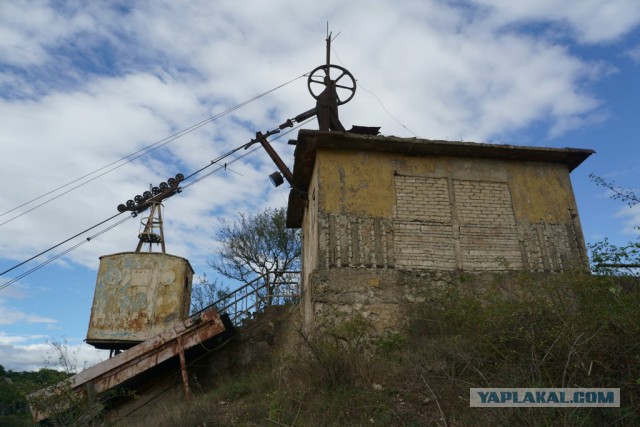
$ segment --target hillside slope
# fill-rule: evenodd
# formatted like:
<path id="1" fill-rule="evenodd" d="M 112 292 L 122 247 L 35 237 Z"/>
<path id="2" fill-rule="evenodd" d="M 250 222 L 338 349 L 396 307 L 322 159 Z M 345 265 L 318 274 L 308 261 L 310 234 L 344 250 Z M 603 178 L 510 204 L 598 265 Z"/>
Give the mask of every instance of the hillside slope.
<path id="1" fill-rule="evenodd" d="M 640 363 L 638 338 L 640 334 L 640 296 L 638 283 L 622 279 L 567 275 L 545 277 L 517 274 L 497 277 L 488 285 L 475 284 L 473 276 L 462 277 L 458 286 L 435 289 L 426 301 L 413 306 L 405 329 L 381 336 L 375 333 L 366 319 L 359 317 L 340 319 L 315 334 L 306 334 L 297 319 L 295 308 L 273 311 L 257 318 L 236 340 L 212 352 L 191 370 L 197 396 L 188 403 L 175 392 L 175 398 L 151 404 L 153 417 L 136 415 L 110 420 L 117 425 L 132 425 L 152 422 L 159 425 L 403 425 L 638 425 L 640 421 Z M 622 408 L 469 408 L 469 387 L 612 387 L 621 389 Z"/>

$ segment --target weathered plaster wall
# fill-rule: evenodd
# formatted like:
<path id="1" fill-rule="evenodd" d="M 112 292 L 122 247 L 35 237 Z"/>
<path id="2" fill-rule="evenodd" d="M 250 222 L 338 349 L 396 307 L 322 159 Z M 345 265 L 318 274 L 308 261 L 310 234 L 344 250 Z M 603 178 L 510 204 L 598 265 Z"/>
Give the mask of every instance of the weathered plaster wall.
<path id="1" fill-rule="evenodd" d="M 521 162 L 473 158 L 433 157 L 411 157 L 388 153 L 324 150 L 317 153 L 313 179 L 313 214 L 306 212 L 305 221 L 312 215 L 317 222 L 317 240 L 305 241 L 306 251 L 314 253 L 313 268 L 366 267 L 438 270 L 488 271 L 508 270 L 557 271 L 587 268 L 586 253 L 577 215 L 577 210 L 566 166 L 557 163 Z"/>
<path id="2" fill-rule="evenodd" d="M 315 171 L 319 176 L 320 211 L 329 213 L 354 215 L 360 217 L 368 217 L 391 218 L 393 214 L 393 207 L 395 203 L 395 194 L 393 182 L 390 178 L 393 174 L 393 165 L 390 156 L 379 153 L 365 152 L 323 150 L 316 153 Z"/>
<path id="3" fill-rule="evenodd" d="M 413 271 L 393 269 L 353 268 L 342 268 L 338 269 L 318 269 L 311 276 L 314 283 L 314 297 L 313 314 L 314 326 L 322 327 L 338 323 L 356 315 L 362 316 L 375 328 L 371 331 L 374 335 L 394 331 L 400 331 L 407 327 L 416 315 L 415 308 L 438 295 L 460 286 L 471 286 L 473 292 L 479 293 L 499 283 L 506 288 L 523 281 L 520 272 L 502 273 L 462 273 L 455 271 Z M 535 273 L 527 273 L 526 280 L 535 278 Z M 511 295 L 517 295 L 512 291 L 507 291 Z"/>
<path id="4" fill-rule="evenodd" d="M 505 159 L 443 155 L 408 155 L 404 152 L 318 148 L 315 153 L 303 221 L 304 318 L 307 324 L 320 323 L 358 312 L 368 318 L 381 330 L 398 329 L 407 318 L 406 308 L 413 303 L 419 303 L 429 289 L 440 284 L 452 284 L 460 274 L 471 273 L 475 276 L 511 271 L 558 272 L 569 270 L 588 271 L 586 252 L 567 165 L 561 162 L 523 161 L 516 156 Z"/>
<path id="5" fill-rule="evenodd" d="M 405 326 L 407 319 L 405 308 L 407 304 L 423 302 L 428 288 L 451 282 L 455 278 L 456 272 L 429 272 L 422 276 L 395 269 L 353 268 L 340 268 L 338 269 L 318 269 L 311 276 L 314 283 L 313 319 L 316 325 L 324 325 L 339 322 L 357 313 L 361 315 L 380 331 L 398 330 Z"/>

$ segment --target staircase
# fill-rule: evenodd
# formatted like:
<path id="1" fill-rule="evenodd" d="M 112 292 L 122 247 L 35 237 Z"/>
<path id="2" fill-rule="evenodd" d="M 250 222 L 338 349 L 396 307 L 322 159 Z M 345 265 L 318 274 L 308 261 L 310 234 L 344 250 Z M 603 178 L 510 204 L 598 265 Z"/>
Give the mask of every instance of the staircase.
<path id="1" fill-rule="evenodd" d="M 231 323 L 236 327 L 241 327 L 244 323 L 271 306 L 278 306 L 297 303 L 300 297 L 299 280 L 299 271 L 276 271 L 261 275 L 197 312 L 192 316 L 214 307 L 220 313 L 227 314 Z"/>

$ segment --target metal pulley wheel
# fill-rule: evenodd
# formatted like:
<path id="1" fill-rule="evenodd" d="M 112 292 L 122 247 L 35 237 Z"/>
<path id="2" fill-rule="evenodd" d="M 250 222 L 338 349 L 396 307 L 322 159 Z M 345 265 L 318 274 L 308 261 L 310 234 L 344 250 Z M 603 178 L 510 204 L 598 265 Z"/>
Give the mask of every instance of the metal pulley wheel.
<path id="1" fill-rule="evenodd" d="M 329 65 L 329 80 L 335 84 L 338 105 L 344 104 L 350 101 L 355 94 L 356 88 L 356 81 L 353 75 L 345 68 L 337 65 Z M 330 83 L 326 78 L 326 73 L 327 65 L 322 65 L 315 68 L 310 74 L 308 78 L 308 89 L 311 95 L 317 100 L 321 94 Z M 346 79 L 340 80 L 346 77 Z"/>

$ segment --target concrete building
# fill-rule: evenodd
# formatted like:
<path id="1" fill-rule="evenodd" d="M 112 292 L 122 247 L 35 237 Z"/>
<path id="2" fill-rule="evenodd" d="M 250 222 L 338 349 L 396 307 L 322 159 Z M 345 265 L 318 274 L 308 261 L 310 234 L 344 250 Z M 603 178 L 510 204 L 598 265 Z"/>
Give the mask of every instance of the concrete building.
<path id="1" fill-rule="evenodd" d="M 296 143 L 292 193 L 289 200 L 287 226 L 303 229 L 303 266 L 304 316 L 308 323 L 329 312 L 357 310 L 373 318 L 380 327 L 393 327 L 402 304 L 420 299 L 420 287 L 463 273 L 492 273 L 519 270 L 538 272 L 589 271 L 587 255 L 569 173 L 594 152 L 586 149 L 524 147 L 362 135 L 351 133 L 301 130 Z"/>

